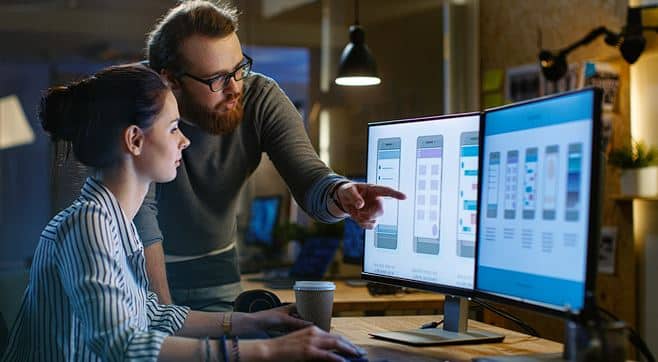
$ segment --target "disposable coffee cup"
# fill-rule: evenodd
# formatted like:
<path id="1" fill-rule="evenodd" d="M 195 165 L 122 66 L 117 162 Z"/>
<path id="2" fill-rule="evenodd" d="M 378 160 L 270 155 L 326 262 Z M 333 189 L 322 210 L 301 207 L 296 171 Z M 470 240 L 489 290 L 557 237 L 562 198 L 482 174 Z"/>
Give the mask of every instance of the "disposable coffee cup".
<path id="1" fill-rule="evenodd" d="M 312 322 L 320 328 L 328 332 L 330 330 L 335 286 L 334 282 L 314 281 L 297 281 L 294 286 L 296 304 L 298 312 L 302 319 Z"/>

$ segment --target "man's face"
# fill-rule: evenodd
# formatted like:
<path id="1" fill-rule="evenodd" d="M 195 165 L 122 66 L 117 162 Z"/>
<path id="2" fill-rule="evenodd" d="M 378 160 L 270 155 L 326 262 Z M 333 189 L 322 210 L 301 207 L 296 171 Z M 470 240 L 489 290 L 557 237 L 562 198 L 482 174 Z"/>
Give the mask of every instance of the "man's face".
<path id="1" fill-rule="evenodd" d="M 212 92 L 208 85 L 187 76 L 179 77 L 180 87 L 176 93 L 178 99 L 181 116 L 208 132 L 214 134 L 226 134 L 236 129 L 242 120 L 243 116 L 242 96 L 243 92 L 243 81 L 236 81 L 232 77 L 225 87 L 217 92 Z M 232 33 L 228 36 L 221 38 L 216 38 L 199 35 L 194 35 L 188 38 L 181 44 L 180 51 L 185 61 L 184 71 L 192 76 L 203 79 L 208 79 L 218 75 L 233 72 L 244 60 L 239 40 L 236 34 Z"/>

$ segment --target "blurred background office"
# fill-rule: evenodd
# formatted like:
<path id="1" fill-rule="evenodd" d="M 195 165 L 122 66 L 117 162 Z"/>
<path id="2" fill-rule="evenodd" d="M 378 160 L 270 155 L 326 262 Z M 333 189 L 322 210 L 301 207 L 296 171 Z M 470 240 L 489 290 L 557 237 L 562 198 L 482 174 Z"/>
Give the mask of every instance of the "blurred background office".
<path id="1" fill-rule="evenodd" d="M 537 56 L 541 49 L 560 49 L 577 40 L 592 29 L 603 25 L 618 32 L 626 23 L 627 6 L 655 5 L 658 1 L 596 0 L 569 1 L 513 0 L 362 0 L 357 3 L 353 0 L 233 0 L 241 11 L 239 35 L 245 52 L 254 59 L 254 70 L 276 79 L 299 110 L 311 140 L 322 159 L 337 172 L 352 177 L 364 177 L 366 154 L 366 126 L 367 122 L 479 110 L 573 86 L 545 81 L 540 74 Z M 71 80 L 113 64 L 143 60 L 145 36 L 160 15 L 176 3 L 171 0 L 116 1 L 94 0 L 0 0 L 0 212 L 0 271 L 2 278 L 0 306 L 6 323 L 11 323 L 27 277 L 25 271 L 44 225 L 56 211 L 67 205 L 77 193 L 85 172 L 63 150 L 54 148 L 40 127 L 35 113 L 42 89 Z M 599 275 L 600 302 L 640 330 L 654 347 L 658 346 L 658 316 L 647 307 L 657 298 L 647 271 L 656 270 L 658 232 L 650 227 L 658 208 L 654 198 L 617 197 L 620 188 L 618 172 L 608 169 L 604 202 L 604 224 L 617 230 L 612 271 Z M 610 64 L 618 76 L 617 96 L 610 108 L 610 148 L 628 143 L 632 137 L 658 146 L 657 110 L 651 108 L 651 96 L 655 101 L 658 77 L 658 47 L 655 34 L 647 35 L 647 43 L 641 58 L 631 67 L 616 50 L 599 39 L 570 53 L 568 61 L 576 74 L 586 61 Z M 297 227 L 342 238 L 340 227 L 314 229 L 292 201 L 286 187 L 266 155 L 243 193 L 239 223 L 245 235 L 245 258 L 302 236 Z M 342 52 L 349 39 L 349 28 L 357 19 L 365 32 L 365 41 L 376 61 L 380 85 L 350 88 L 334 84 Z M 269 227 L 270 237 L 248 234 L 257 213 Z M 546 337 L 562 338 L 562 326 L 545 317 Z M 643 11 L 643 24 L 658 26 L 658 9 Z M 334 267 L 334 272 L 358 278 L 359 265 Z M 275 206 L 264 202 L 265 213 L 256 205 L 270 197 L 277 202 Z M 354 263 L 354 253 L 347 258 Z M 266 221 L 274 215 L 276 222 Z"/>

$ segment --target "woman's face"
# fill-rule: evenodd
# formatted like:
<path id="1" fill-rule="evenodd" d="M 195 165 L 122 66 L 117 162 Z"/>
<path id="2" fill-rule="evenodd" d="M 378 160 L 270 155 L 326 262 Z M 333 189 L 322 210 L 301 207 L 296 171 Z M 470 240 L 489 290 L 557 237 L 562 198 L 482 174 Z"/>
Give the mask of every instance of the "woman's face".
<path id="1" fill-rule="evenodd" d="M 180 119 L 176 100 L 171 91 L 167 91 L 166 97 L 162 111 L 156 117 L 152 126 L 144 131 L 145 138 L 142 153 L 136 162 L 138 168 L 141 173 L 149 179 L 156 182 L 168 182 L 173 180 L 176 176 L 176 168 L 181 165 L 182 150 L 188 147 L 190 143 L 189 139 L 185 137 L 178 127 L 179 119 Z"/>

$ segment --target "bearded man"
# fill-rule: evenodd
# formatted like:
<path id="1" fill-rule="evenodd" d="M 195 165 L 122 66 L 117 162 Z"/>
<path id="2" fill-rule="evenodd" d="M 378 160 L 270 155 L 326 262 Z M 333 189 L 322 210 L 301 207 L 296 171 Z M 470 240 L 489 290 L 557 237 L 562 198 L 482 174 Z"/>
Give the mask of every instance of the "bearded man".
<path id="1" fill-rule="evenodd" d="M 305 132 L 300 115 L 285 94 L 272 79 L 251 71 L 253 60 L 243 53 L 237 33 L 238 27 L 237 10 L 227 3 L 194 0 L 183 2 L 173 8 L 161 19 L 149 36 L 147 47 L 149 65 L 167 79 L 176 97 L 183 122 L 179 126 L 192 142 L 184 154 L 177 178 L 171 183 L 153 185 L 135 221 L 145 248 L 146 266 L 152 290 L 157 293 L 162 303 L 176 303 L 211 311 L 230 310 L 230 304 L 241 291 L 238 258 L 236 250 L 236 210 L 239 192 L 259 163 L 263 152 L 267 153 L 302 208 L 320 222 L 333 223 L 350 216 L 365 228 L 372 228 L 382 211 L 380 197 L 387 196 L 403 199 L 404 195 L 387 187 L 354 183 L 334 173 L 319 159 Z"/>

